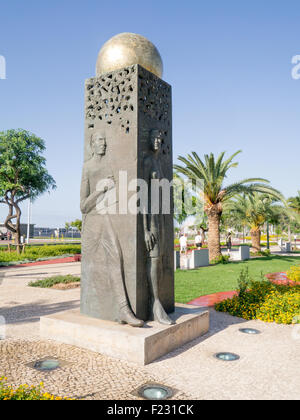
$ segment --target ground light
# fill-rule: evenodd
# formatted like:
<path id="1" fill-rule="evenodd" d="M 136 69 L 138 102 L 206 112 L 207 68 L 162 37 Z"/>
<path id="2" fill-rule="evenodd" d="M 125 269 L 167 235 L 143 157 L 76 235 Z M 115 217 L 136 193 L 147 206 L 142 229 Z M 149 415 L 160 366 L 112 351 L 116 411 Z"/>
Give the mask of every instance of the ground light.
<path id="1" fill-rule="evenodd" d="M 228 362 L 231 361 L 235 361 L 240 359 L 240 356 L 236 354 L 227 352 L 221 352 L 223 353 L 218 353 L 213 356 L 219 360 Z"/>
<path id="2" fill-rule="evenodd" d="M 173 396 L 173 391 L 169 388 L 163 385 L 155 384 L 147 384 L 138 389 L 138 394 L 143 398 L 149 400 L 165 400 Z"/>
<path id="3" fill-rule="evenodd" d="M 250 328 L 243 328 L 239 330 L 242 333 L 252 335 L 257 335 L 262 333 L 259 330 Z"/>
<path id="4" fill-rule="evenodd" d="M 40 360 L 33 363 L 33 368 L 42 371 L 52 371 L 57 369 L 62 366 L 61 365 L 60 361 L 56 359 L 42 359 L 44 360 Z"/>

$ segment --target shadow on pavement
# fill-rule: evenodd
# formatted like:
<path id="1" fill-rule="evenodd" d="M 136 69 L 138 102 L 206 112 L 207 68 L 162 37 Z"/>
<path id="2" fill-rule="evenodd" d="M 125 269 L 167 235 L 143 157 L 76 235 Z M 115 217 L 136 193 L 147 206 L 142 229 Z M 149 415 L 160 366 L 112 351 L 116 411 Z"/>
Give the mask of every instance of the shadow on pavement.
<path id="1" fill-rule="evenodd" d="M 6 308 L 0 308 L 0 316 L 4 316 L 7 324 L 15 324 L 30 323 L 39 322 L 40 317 L 68 310 L 75 309 L 79 308 L 79 301 L 69 301 L 54 303 L 49 304 L 42 300 L 43 301 L 38 301 L 33 304 L 26 304 L 13 306 Z"/>
<path id="2" fill-rule="evenodd" d="M 210 313 L 210 328 L 208 332 L 204 335 L 194 340 L 175 350 L 160 358 L 153 362 L 154 364 L 161 361 L 165 360 L 170 359 L 185 352 L 201 343 L 216 334 L 224 330 L 233 325 L 240 325 L 250 321 L 240 318 L 231 316 L 225 313 L 218 312 L 213 309 L 208 309 Z"/>

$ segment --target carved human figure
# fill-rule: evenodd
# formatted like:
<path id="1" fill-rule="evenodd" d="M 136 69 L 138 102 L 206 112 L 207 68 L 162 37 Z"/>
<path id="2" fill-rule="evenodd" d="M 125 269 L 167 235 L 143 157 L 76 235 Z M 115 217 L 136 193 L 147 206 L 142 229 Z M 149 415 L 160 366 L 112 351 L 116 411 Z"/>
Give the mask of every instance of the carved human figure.
<path id="1" fill-rule="evenodd" d="M 153 200 L 152 187 L 152 180 L 161 181 L 164 177 L 161 159 L 162 133 L 158 130 L 151 130 L 149 139 L 150 145 L 150 154 L 144 160 L 145 179 L 148 185 L 148 208 L 144 213 L 143 218 L 145 242 L 147 253 L 147 275 L 151 293 L 151 309 L 155 320 L 162 324 L 171 325 L 175 323 L 169 317 L 164 309 L 159 297 L 159 285 L 162 280 L 163 271 L 162 266 L 162 259 L 164 247 L 164 235 L 165 231 L 164 220 L 164 215 L 162 211 L 162 198 L 160 190 L 157 198 L 155 199 L 160 201 L 157 203 L 150 202 Z M 157 208 L 159 212 L 152 212 L 153 207 Z"/>
<path id="2" fill-rule="evenodd" d="M 84 282 L 87 278 L 96 296 L 97 302 L 101 303 L 103 296 L 103 286 L 99 271 L 99 267 L 108 277 L 109 285 L 112 289 L 116 304 L 118 307 L 118 321 L 124 324 L 128 324 L 134 327 L 142 327 L 144 322 L 136 318 L 129 305 L 124 280 L 123 259 L 121 247 L 113 223 L 113 218 L 110 216 L 109 211 L 99 214 L 99 208 L 103 202 L 107 199 L 110 192 L 115 186 L 115 180 L 106 155 L 107 147 L 106 138 L 100 133 L 95 133 L 91 138 L 90 146 L 92 151 L 92 158 L 84 164 L 81 187 L 81 210 L 83 214 L 83 250 L 82 275 Z M 85 303 L 83 296 L 81 305 L 90 305 L 87 298 Z M 110 201 L 110 206 L 115 204 Z M 102 180 L 108 180 L 107 184 Z"/>

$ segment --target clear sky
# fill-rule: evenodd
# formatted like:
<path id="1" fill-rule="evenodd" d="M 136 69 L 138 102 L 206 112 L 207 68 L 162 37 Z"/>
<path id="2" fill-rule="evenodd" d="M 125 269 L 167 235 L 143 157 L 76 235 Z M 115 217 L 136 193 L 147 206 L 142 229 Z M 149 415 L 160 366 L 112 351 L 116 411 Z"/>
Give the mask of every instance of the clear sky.
<path id="1" fill-rule="evenodd" d="M 244 152 L 238 157 L 240 167 L 231 171 L 228 183 L 247 177 L 265 177 L 287 196 L 295 195 L 300 188 L 299 177 L 300 145 L 300 81 L 292 78 L 292 57 L 300 54 L 300 0 L 185 0 L 138 0 L 107 1 L 97 0 L 0 0 L 0 55 L 5 57 L 7 65 L 7 80 L 0 80 L 0 131 L 12 128 L 25 128 L 45 139 L 47 148 L 47 168 L 58 184 L 56 192 L 43 196 L 33 205 L 33 222 L 38 225 L 57 227 L 80 216 L 79 203 L 79 190 L 83 158 L 84 96 L 84 79 L 94 76 L 98 51 L 106 40 L 119 32 L 134 32 L 146 36 L 158 47 L 164 62 L 164 79 L 173 86 L 173 124 L 174 158 L 196 150 L 200 156 L 212 152 L 217 154 L 224 150 L 231 154 L 241 148 Z M 7 213 L 3 204 L 0 208 L 0 221 Z M 25 222 L 27 210 L 24 205 L 23 221 Z"/>

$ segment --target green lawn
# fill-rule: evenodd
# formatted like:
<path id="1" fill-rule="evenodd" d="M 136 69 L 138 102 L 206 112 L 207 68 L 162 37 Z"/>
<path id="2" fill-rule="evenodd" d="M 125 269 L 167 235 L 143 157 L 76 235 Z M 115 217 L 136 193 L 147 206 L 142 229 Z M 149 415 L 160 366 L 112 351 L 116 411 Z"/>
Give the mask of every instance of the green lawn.
<path id="1" fill-rule="evenodd" d="M 253 279 L 260 280 L 262 271 L 265 274 L 273 272 L 287 271 L 291 266 L 300 264 L 300 257 L 271 256 L 267 257 L 257 258 L 242 262 L 232 262 L 228 264 L 211 266 L 189 271 L 177 270 L 175 274 L 175 301 L 179 303 L 186 303 L 198 297 L 214 293 L 233 290 L 237 289 L 237 279 L 242 268 L 248 266 L 250 275 Z"/>

